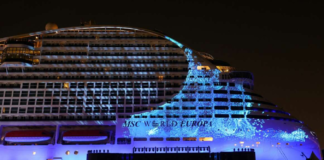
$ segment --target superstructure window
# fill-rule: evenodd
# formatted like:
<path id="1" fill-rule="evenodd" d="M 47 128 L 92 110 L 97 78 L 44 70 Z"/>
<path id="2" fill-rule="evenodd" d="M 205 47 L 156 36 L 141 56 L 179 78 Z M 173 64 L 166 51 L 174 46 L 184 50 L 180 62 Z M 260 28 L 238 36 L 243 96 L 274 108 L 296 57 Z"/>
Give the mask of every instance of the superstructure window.
<path id="1" fill-rule="evenodd" d="M 62 96 L 68 96 L 68 91 L 62 91 Z"/>
<path id="2" fill-rule="evenodd" d="M 115 99 L 110 99 L 110 104 L 117 104 L 117 100 Z"/>
<path id="3" fill-rule="evenodd" d="M 36 107 L 35 113 L 42 113 L 43 111 L 42 112 L 42 107 Z"/>
<path id="4" fill-rule="evenodd" d="M 145 137 L 134 137 L 134 139 L 132 140 L 137 141 L 147 141 L 147 138 Z"/>
<path id="5" fill-rule="evenodd" d="M 221 94 L 227 94 L 227 90 L 214 90 L 214 93 Z"/>
<path id="6" fill-rule="evenodd" d="M 19 99 L 12 99 L 12 105 L 19 105 Z"/>
<path id="7" fill-rule="evenodd" d="M 94 99 L 94 104 L 100 104 L 100 99 Z"/>
<path id="8" fill-rule="evenodd" d="M 35 99 L 29 99 L 28 101 L 28 105 L 35 105 Z"/>
<path id="9" fill-rule="evenodd" d="M 27 105 L 27 99 L 21 99 L 20 101 L 20 105 Z"/>
<path id="10" fill-rule="evenodd" d="M 76 96 L 76 91 L 70 91 L 69 97 L 70 96 Z"/>
<path id="11" fill-rule="evenodd" d="M 67 99 L 61 99 L 61 105 L 66 105 L 67 103 Z"/>
<path id="12" fill-rule="evenodd" d="M 22 114 L 26 113 L 26 108 L 19 108 L 19 113 Z"/>
<path id="13" fill-rule="evenodd" d="M 125 91 L 123 90 L 119 91 L 118 92 L 118 96 L 125 96 Z"/>
<path id="14" fill-rule="evenodd" d="M 48 97 L 52 97 L 52 91 L 46 91 L 46 92 L 45 96 Z"/>
<path id="15" fill-rule="evenodd" d="M 32 107 L 28 107 L 27 109 L 27 113 L 34 113 L 34 108 Z"/>
<path id="16" fill-rule="evenodd" d="M 39 83 L 38 86 L 39 89 L 45 88 L 45 83 Z"/>
<path id="17" fill-rule="evenodd" d="M 133 91 L 126 91 L 126 96 L 133 96 Z"/>
<path id="18" fill-rule="evenodd" d="M 151 136 L 150 141 L 163 141 L 163 137 L 152 137 Z"/>
<path id="19" fill-rule="evenodd" d="M 87 113 L 91 113 L 92 112 L 92 108 L 90 107 L 85 107 L 85 112 Z"/>
<path id="20" fill-rule="evenodd" d="M 62 83 L 55 83 L 54 88 L 62 88 Z"/>
<path id="21" fill-rule="evenodd" d="M 43 105 L 43 99 L 37 99 L 37 100 L 36 104 L 39 105 Z"/>
<path id="22" fill-rule="evenodd" d="M 75 99 L 69 99 L 69 105 L 75 105 Z"/>
<path id="23" fill-rule="evenodd" d="M 60 113 L 66 113 L 67 111 L 67 107 L 60 107 Z"/>
<path id="24" fill-rule="evenodd" d="M 53 97 L 54 96 L 60 96 L 60 91 L 54 91 Z"/>
<path id="25" fill-rule="evenodd" d="M 35 89 L 37 88 L 37 83 L 31 83 L 30 86 L 30 88 Z"/>
<path id="26" fill-rule="evenodd" d="M 197 138 L 195 137 L 183 137 L 183 141 L 197 141 Z"/>
<path id="27" fill-rule="evenodd" d="M 68 109 L 68 113 L 74 113 L 75 112 L 75 108 L 73 107 L 69 107 Z"/>
<path id="28" fill-rule="evenodd" d="M 47 105 L 51 105 L 51 99 L 45 99 L 45 103 L 43 104 Z"/>
<path id="29" fill-rule="evenodd" d="M 112 91 L 110 92 L 111 96 L 117 96 L 117 91 Z"/>
<path id="30" fill-rule="evenodd" d="M 77 105 L 83 105 L 83 99 L 77 99 Z"/>
<path id="31" fill-rule="evenodd" d="M 52 107 L 52 113 L 58 113 L 59 108 L 57 107 Z"/>
<path id="32" fill-rule="evenodd" d="M 86 104 L 93 104 L 93 99 L 87 99 L 86 102 Z"/>
<path id="33" fill-rule="evenodd" d="M 102 99 L 102 104 L 108 104 L 108 99 Z"/>
<path id="34" fill-rule="evenodd" d="M 214 98 L 214 101 L 227 102 L 229 100 L 226 98 Z"/>
<path id="35" fill-rule="evenodd" d="M 103 88 L 109 88 L 109 83 L 103 83 Z"/>
<path id="36" fill-rule="evenodd" d="M 77 107 L 76 109 L 76 113 L 82 113 L 83 112 L 83 108 L 81 107 Z"/>
<path id="37" fill-rule="evenodd" d="M 95 91 L 95 96 L 101 96 L 101 91 Z"/>
<path id="38" fill-rule="evenodd" d="M 44 107 L 44 113 L 50 113 L 50 109 L 52 108 L 48 107 Z"/>
<path id="39" fill-rule="evenodd" d="M 87 88 L 94 88 L 94 83 L 87 83 Z"/>
<path id="40" fill-rule="evenodd" d="M 78 91 L 77 94 L 77 96 L 84 96 L 84 91 Z"/>
<path id="41" fill-rule="evenodd" d="M 20 91 L 14 91 L 13 93 L 13 97 L 19 97 L 20 95 Z"/>
<path id="42" fill-rule="evenodd" d="M 37 93 L 37 97 L 43 97 L 44 95 L 44 91 L 38 91 Z"/>
<path id="43" fill-rule="evenodd" d="M 53 99 L 53 105 L 59 105 L 59 99 Z"/>
<path id="44" fill-rule="evenodd" d="M 5 99 L 4 101 L 4 105 L 11 105 L 11 99 Z"/>
<path id="45" fill-rule="evenodd" d="M 36 91 L 30 91 L 29 93 L 29 97 L 35 97 L 36 95 Z"/>
<path id="46" fill-rule="evenodd" d="M 29 89 L 29 83 L 23 83 L 22 88 L 25 89 Z"/>
<path id="47" fill-rule="evenodd" d="M 102 96 L 109 96 L 109 91 L 103 91 Z"/>
<path id="48" fill-rule="evenodd" d="M 168 137 L 167 136 L 166 141 L 180 141 L 180 138 L 178 137 Z"/>
<path id="49" fill-rule="evenodd" d="M 111 88 L 117 88 L 117 83 L 111 83 Z"/>
<path id="50" fill-rule="evenodd" d="M 215 81 L 214 86 L 227 86 L 227 83 L 225 82 L 216 82 Z"/>
<path id="51" fill-rule="evenodd" d="M 53 83 L 47 83 L 46 88 L 53 88 Z"/>
<path id="52" fill-rule="evenodd" d="M 201 137 L 200 136 L 199 141 L 213 141 L 213 137 Z"/>
<path id="53" fill-rule="evenodd" d="M 12 91 L 6 91 L 5 93 L 5 97 L 11 97 L 12 95 Z"/>
<path id="54" fill-rule="evenodd" d="M 85 88 L 84 83 L 78 83 L 78 88 L 84 88 L 84 86 Z"/>
<path id="55" fill-rule="evenodd" d="M 127 86 L 125 87 L 129 88 L 133 88 L 133 83 L 127 83 Z"/>
<path id="56" fill-rule="evenodd" d="M 102 88 L 102 83 L 95 83 L 95 88 Z"/>
<path id="57" fill-rule="evenodd" d="M 70 88 L 76 88 L 77 86 L 77 84 L 75 83 L 70 83 Z"/>
<path id="58" fill-rule="evenodd" d="M 22 91 L 21 93 L 21 97 L 27 97 L 28 95 L 28 91 Z"/>
<path id="59" fill-rule="evenodd" d="M 117 138 L 117 144 L 131 144 L 131 138 Z"/>
<path id="60" fill-rule="evenodd" d="M 230 94 L 242 94 L 242 92 L 240 91 L 232 91 L 231 89 Z"/>
<path id="61" fill-rule="evenodd" d="M 142 96 L 148 96 L 148 91 L 142 91 Z"/>

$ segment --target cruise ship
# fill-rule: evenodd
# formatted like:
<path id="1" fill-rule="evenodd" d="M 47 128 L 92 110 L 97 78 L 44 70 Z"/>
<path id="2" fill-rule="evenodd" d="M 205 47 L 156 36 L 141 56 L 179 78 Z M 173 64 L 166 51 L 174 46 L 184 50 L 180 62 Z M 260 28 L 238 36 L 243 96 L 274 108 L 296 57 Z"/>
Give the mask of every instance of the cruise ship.
<path id="1" fill-rule="evenodd" d="M 200 148 L 202 153 L 207 148 L 212 152 L 233 151 L 233 149 L 255 149 L 256 160 L 304 160 L 312 155 L 322 159 L 319 142 L 315 132 L 280 107 L 268 101 L 261 95 L 254 92 L 254 75 L 246 71 L 238 71 L 228 63 L 217 59 L 217 54 L 210 54 L 195 50 L 159 31 L 127 26 L 111 25 L 92 25 L 86 24 L 76 27 L 59 28 L 55 23 L 48 23 L 43 31 L 2 38 L 0 40 L 0 160 L 49 160 L 54 159 L 75 160 L 86 160 L 88 152 L 133 153 L 143 147 L 148 152 L 168 147 Z"/>

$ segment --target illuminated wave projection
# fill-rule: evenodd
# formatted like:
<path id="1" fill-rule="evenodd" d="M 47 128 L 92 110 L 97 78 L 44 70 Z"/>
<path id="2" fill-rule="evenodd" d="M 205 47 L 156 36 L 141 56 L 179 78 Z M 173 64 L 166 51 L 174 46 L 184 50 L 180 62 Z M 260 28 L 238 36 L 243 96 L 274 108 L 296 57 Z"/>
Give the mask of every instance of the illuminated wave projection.
<path id="1" fill-rule="evenodd" d="M 274 139 L 283 140 L 291 142 L 300 141 L 304 141 L 307 136 L 301 128 L 291 133 L 286 133 L 283 131 L 269 132 L 263 127 L 266 122 L 262 119 L 236 118 L 210 118 L 206 117 L 202 118 L 198 115 L 209 115 L 222 114 L 230 115 L 234 114 L 239 115 L 246 115 L 250 114 L 250 111 L 223 110 L 203 109 L 199 109 L 199 107 L 230 106 L 239 106 L 252 107 L 252 102 L 215 102 L 197 101 L 197 99 L 229 98 L 252 99 L 250 95 L 232 95 L 228 98 L 226 94 L 213 94 L 213 90 L 218 90 L 223 89 L 223 86 L 214 86 L 213 82 L 219 82 L 219 70 L 200 70 L 194 69 L 189 71 L 186 79 L 185 84 L 195 84 L 193 85 L 184 85 L 180 93 L 176 95 L 173 99 L 195 99 L 195 102 L 172 101 L 159 107 L 167 108 L 187 106 L 195 107 L 195 110 L 155 110 L 148 112 L 134 115 L 123 124 L 123 127 L 128 127 L 128 130 L 124 132 L 124 137 L 212 137 L 215 139 L 222 138 L 241 139 L 265 140 L 269 138 Z M 194 64 L 192 56 L 192 50 L 185 48 L 190 68 L 197 68 L 201 63 Z M 226 86 L 225 89 L 240 91 L 244 92 L 243 85 L 237 84 L 234 86 Z M 131 127 L 125 123 L 131 121 L 136 122 L 135 127 Z M 198 93 L 197 91 L 210 91 L 210 94 Z M 147 116 L 148 118 L 133 118 L 134 116 Z M 184 94 L 183 91 L 196 91 L 189 94 Z M 159 117 L 167 117 L 167 115 L 172 116 L 172 118 L 158 118 Z M 149 118 L 150 115 L 155 115 L 157 118 Z M 208 76 L 211 78 L 196 78 L 199 77 L 204 77 Z M 205 84 L 208 83 L 212 85 L 197 85 L 200 84 Z M 187 118 L 182 117 L 187 115 Z"/>

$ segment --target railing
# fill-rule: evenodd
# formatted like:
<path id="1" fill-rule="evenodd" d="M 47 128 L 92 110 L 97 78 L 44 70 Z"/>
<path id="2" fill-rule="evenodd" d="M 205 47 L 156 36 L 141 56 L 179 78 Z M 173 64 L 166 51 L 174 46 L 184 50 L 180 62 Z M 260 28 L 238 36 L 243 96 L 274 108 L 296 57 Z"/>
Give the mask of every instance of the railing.
<path id="1" fill-rule="evenodd" d="M 197 146 L 199 147 L 134 147 L 133 150 L 133 154 L 138 153 L 210 153 L 211 151 L 209 146 L 207 147 L 201 147 Z"/>

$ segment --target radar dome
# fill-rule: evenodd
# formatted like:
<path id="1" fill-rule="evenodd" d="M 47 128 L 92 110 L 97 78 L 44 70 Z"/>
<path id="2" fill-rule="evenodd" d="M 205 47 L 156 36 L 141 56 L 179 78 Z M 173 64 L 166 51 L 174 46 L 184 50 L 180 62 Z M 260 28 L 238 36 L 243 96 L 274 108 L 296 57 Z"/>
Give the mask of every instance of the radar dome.
<path id="1" fill-rule="evenodd" d="M 57 24 L 53 23 L 47 23 L 45 27 L 45 30 L 53 30 L 58 29 L 58 28 Z"/>

